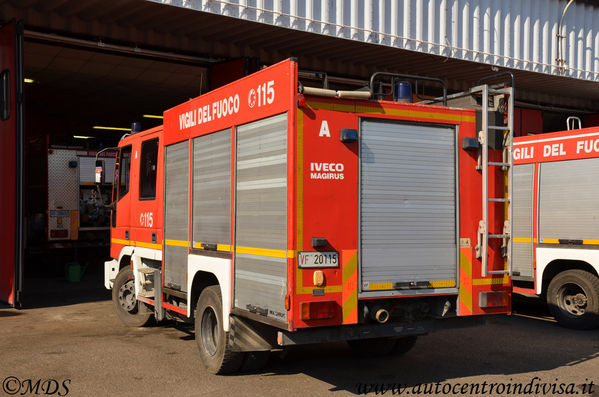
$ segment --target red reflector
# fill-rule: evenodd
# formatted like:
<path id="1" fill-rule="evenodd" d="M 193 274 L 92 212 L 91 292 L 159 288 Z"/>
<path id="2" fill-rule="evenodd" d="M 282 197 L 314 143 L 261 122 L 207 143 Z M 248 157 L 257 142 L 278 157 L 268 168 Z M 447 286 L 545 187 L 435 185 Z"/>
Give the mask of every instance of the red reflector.
<path id="1" fill-rule="evenodd" d="M 64 229 L 62 230 L 51 230 L 50 233 L 51 238 L 67 238 L 68 236 L 68 230 Z"/>
<path id="2" fill-rule="evenodd" d="M 298 107 L 302 108 L 306 106 L 306 100 L 304 96 L 303 95 L 299 95 L 297 101 Z"/>
<path id="3" fill-rule="evenodd" d="M 479 307 L 481 308 L 500 307 L 504 307 L 508 305 L 508 291 L 487 291 L 485 292 L 479 292 Z"/>
<path id="4" fill-rule="evenodd" d="M 317 302 L 301 302 L 300 306 L 301 310 L 301 319 L 304 320 L 327 319 L 335 317 L 337 303 L 334 301 L 319 301 Z"/>

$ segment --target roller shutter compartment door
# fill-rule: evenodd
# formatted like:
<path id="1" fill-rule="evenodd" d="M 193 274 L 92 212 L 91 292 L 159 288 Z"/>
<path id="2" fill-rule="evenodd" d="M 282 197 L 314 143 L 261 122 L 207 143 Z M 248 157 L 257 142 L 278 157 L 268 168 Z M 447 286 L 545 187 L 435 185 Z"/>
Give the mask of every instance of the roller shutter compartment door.
<path id="1" fill-rule="evenodd" d="M 360 252 L 361 292 L 410 289 L 410 293 L 417 289 L 429 291 L 455 287 L 457 270 L 456 203 L 456 132 L 454 128 L 409 124 L 391 121 L 367 120 L 362 120 L 360 138 Z"/>

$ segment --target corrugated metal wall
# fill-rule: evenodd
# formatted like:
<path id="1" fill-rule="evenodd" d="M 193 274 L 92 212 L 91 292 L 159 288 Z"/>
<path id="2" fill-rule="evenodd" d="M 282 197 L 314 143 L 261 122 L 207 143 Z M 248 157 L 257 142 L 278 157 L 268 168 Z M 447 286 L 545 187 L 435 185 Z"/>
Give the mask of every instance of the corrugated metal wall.
<path id="1" fill-rule="evenodd" d="M 150 0 L 157 2 L 304 31 L 439 55 L 529 71 L 563 75 L 589 80 L 599 80 L 599 8 L 575 1 L 566 12 L 561 33 L 564 63 L 558 63 L 558 24 L 567 1 L 549 0 L 305 0 L 242 0 L 222 1 L 200 0 Z"/>

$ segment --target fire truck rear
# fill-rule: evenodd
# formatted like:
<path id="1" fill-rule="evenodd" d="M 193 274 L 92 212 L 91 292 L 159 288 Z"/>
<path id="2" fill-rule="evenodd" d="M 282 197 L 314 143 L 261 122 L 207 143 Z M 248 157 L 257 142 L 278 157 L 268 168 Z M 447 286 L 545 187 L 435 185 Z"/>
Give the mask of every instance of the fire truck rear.
<path id="1" fill-rule="evenodd" d="M 413 345 L 417 336 L 438 328 L 480 323 L 481 315 L 510 312 L 510 193 L 504 181 L 511 181 L 511 131 L 509 126 L 488 126 L 487 119 L 479 133 L 474 110 L 384 100 L 385 87 L 391 87 L 391 99 L 398 91 L 400 75 L 377 74 L 371 79 L 369 91 L 343 91 L 322 87 L 309 87 L 299 80 L 297 62 L 287 60 L 165 111 L 164 126 L 126 137 L 119 144 L 111 235 L 111 261 L 106 262 L 105 283 L 112 292 L 117 313 L 124 322 L 135 327 L 168 317 L 195 323 L 195 336 L 203 364 L 213 373 L 227 373 L 259 367 L 272 351 L 291 345 L 345 340 L 358 352 L 368 354 L 402 353 Z M 505 98 L 513 109 L 510 88 L 492 89 L 483 84 L 467 93 L 488 100 L 491 95 Z M 500 130 L 505 144 L 499 150 L 488 147 L 488 130 Z"/>
<path id="2" fill-rule="evenodd" d="M 516 138 L 514 145 L 514 291 L 545 296 L 550 309 L 559 323 L 567 327 L 586 329 L 599 327 L 599 223 L 597 219 L 599 208 L 599 129 L 594 127 Z"/>

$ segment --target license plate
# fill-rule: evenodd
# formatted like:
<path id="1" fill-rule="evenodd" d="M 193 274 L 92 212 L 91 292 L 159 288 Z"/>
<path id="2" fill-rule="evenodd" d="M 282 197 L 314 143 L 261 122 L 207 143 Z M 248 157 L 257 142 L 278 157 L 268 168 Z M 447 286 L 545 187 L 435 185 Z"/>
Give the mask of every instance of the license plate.
<path id="1" fill-rule="evenodd" d="M 312 251 L 308 252 L 298 252 L 298 263 L 300 268 L 332 268 L 339 267 L 339 257 L 338 252 L 325 252 Z"/>

